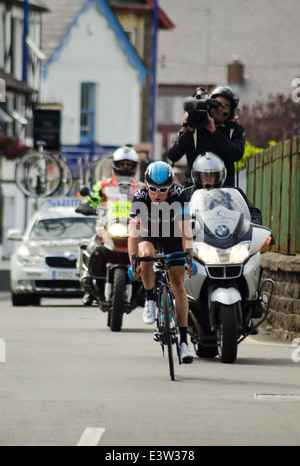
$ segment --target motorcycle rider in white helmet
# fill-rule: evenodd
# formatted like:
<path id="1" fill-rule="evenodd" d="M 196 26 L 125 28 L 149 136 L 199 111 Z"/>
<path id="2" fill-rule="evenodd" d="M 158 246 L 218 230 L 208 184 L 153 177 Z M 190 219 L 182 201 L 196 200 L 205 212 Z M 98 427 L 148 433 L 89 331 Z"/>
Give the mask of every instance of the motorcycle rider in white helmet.
<path id="1" fill-rule="evenodd" d="M 115 176 L 111 178 L 101 180 L 94 185 L 92 194 L 81 204 L 76 208 L 76 212 L 85 214 L 86 215 L 95 215 L 98 205 L 107 200 L 106 190 L 110 187 L 118 187 L 118 177 L 128 177 L 132 178 L 132 190 L 134 191 L 138 189 L 139 185 L 139 181 L 133 178 L 136 175 L 139 163 L 138 153 L 129 145 L 127 145 L 117 149 L 113 154 L 112 168 L 114 172 Z M 88 306 L 92 305 L 94 299 L 89 292 L 86 292 L 83 298 L 83 305 Z"/>

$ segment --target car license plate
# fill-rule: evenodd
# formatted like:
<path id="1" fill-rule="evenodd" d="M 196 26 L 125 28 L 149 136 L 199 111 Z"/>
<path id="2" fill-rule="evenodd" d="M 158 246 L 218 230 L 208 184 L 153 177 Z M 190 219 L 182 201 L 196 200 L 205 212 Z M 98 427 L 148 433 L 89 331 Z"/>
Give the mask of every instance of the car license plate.
<path id="1" fill-rule="evenodd" d="M 74 280 L 78 279 L 77 272 L 75 271 L 53 271 L 53 280 Z"/>

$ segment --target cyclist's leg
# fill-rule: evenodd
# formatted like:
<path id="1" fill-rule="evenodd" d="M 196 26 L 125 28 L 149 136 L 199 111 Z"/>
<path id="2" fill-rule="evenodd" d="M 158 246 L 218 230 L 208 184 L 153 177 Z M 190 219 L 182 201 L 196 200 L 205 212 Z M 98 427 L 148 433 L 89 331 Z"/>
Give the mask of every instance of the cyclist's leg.
<path id="1" fill-rule="evenodd" d="M 175 300 L 175 308 L 177 319 L 178 327 L 188 327 L 188 308 L 189 310 L 188 300 L 186 292 L 184 280 L 185 276 L 185 270 L 183 266 L 172 266 L 169 270 L 169 275 L 170 283 Z"/>
<path id="2" fill-rule="evenodd" d="M 156 317 L 156 302 L 154 289 L 155 281 L 155 274 L 153 268 L 153 262 L 141 262 L 141 276 L 146 293 L 146 299 L 143 314 L 143 320 L 146 325 L 151 325 L 155 323 Z M 139 256 L 142 257 L 151 256 L 155 255 L 155 248 L 153 244 L 149 241 L 141 241 L 139 244 Z"/>
<path id="3" fill-rule="evenodd" d="M 141 262 L 141 276 L 145 290 L 150 290 L 154 288 L 155 280 L 155 274 L 153 268 L 153 262 Z M 154 256 L 155 254 L 155 248 L 153 244 L 149 241 L 141 241 L 139 244 L 139 257 Z"/>

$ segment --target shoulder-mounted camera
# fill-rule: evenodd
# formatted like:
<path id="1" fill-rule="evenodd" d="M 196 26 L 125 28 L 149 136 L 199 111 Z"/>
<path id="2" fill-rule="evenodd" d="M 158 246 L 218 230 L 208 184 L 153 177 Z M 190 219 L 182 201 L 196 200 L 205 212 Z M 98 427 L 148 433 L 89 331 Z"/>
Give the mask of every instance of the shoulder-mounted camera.
<path id="1" fill-rule="evenodd" d="M 198 88 L 193 97 L 189 97 L 185 99 L 183 105 L 184 109 L 189 115 L 187 122 L 190 127 L 195 129 L 206 128 L 208 124 L 208 117 L 210 108 L 217 108 L 222 105 L 218 100 L 208 98 L 208 93 L 202 88 Z"/>

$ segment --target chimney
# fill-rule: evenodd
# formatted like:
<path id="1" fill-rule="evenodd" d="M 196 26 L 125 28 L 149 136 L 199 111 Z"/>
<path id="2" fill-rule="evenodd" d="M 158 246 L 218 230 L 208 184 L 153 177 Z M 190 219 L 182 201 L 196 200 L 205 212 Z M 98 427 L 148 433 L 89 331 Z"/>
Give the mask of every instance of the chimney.
<path id="1" fill-rule="evenodd" d="M 231 85 L 235 85 L 242 84 L 244 81 L 244 66 L 239 60 L 235 60 L 228 64 L 227 69 L 227 76 L 228 84 Z"/>

